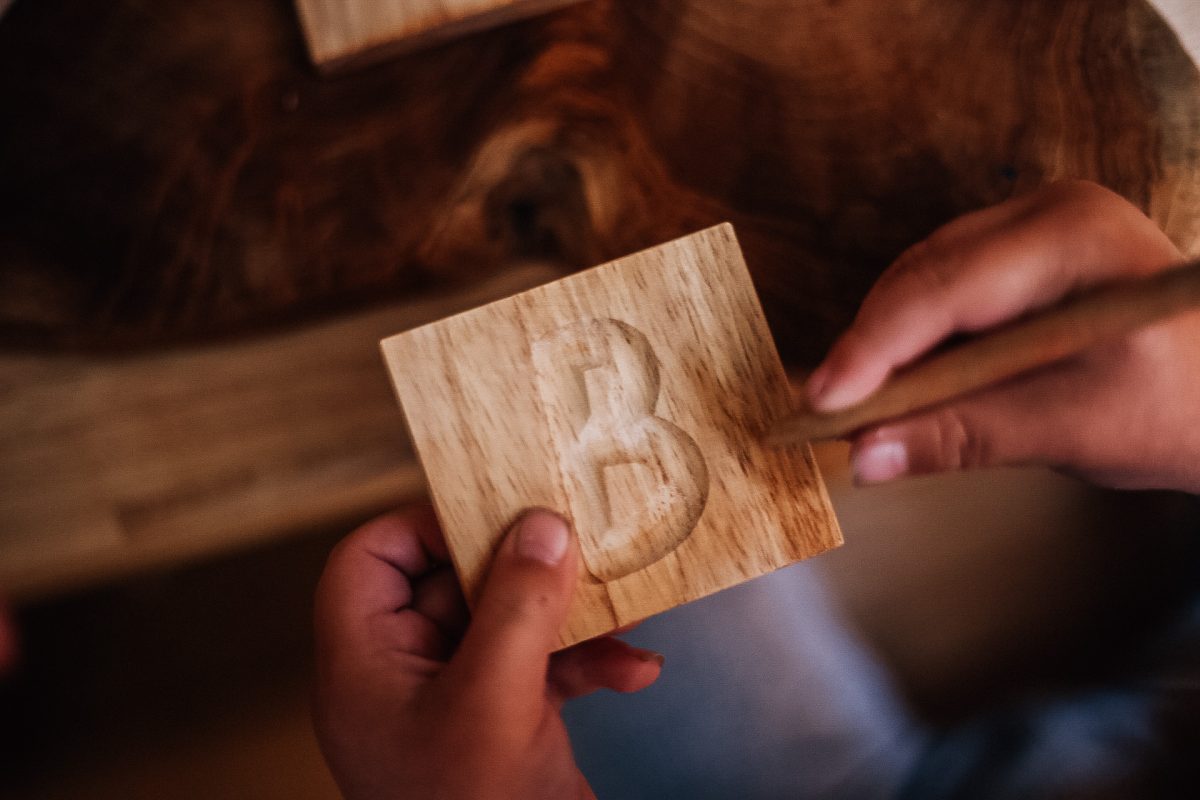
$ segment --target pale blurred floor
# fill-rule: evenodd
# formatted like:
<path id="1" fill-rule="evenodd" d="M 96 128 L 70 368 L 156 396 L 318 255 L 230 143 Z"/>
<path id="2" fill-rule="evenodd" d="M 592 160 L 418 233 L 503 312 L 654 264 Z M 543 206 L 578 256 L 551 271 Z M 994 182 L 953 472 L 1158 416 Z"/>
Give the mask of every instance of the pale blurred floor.
<path id="1" fill-rule="evenodd" d="M 1183 581 L 1175 577 L 1186 561 L 1178 556 L 1195 548 L 1190 506 L 1181 494 L 1104 492 L 1048 470 L 998 470 L 914 479 L 887 486 L 858 489 L 850 486 L 845 445 L 831 445 L 818 451 L 848 544 L 823 559 L 836 592 L 870 642 L 890 662 L 913 701 L 929 716 L 950 719 L 1033 684 L 1045 686 L 1090 676 L 1128 645 L 1136 649 L 1138 639 L 1176 601 Z"/>
<path id="2" fill-rule="evenodd" d="M 1156 7 L 1165 19 L 1170 23 L 1193 60 L 1200 62 L 1200 4 L 1193 0 L 1151 0 L 1151 4 Z"/>

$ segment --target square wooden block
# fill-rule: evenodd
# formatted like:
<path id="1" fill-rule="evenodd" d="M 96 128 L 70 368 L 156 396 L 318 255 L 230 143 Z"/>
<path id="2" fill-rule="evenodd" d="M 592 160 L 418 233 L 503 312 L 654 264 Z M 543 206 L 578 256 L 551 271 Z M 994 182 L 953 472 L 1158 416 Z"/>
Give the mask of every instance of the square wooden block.
<path id="1" fill-rule="evenodd" d="M 323 70 L 330 70 L 353 63 L 360 64 L 562 7 L 581 0 L 295 0 L 313 63 Z"/>
<path id="2" fill-rule="evenodd" d="M 383 350 L 466 594 L 472 601 L 501 535 L 524 508 L 539 505 L 561 511 L 573 521 L 582 549 L 578 591 L 560 642 L 565 645 L 603 633 L 840 545 L 840 530 L 808 445 L 773 450 L 759 443 L 764 431 L 790 408 L 786 378 L 731 226 L 722 225 L 382 341 Z"/>

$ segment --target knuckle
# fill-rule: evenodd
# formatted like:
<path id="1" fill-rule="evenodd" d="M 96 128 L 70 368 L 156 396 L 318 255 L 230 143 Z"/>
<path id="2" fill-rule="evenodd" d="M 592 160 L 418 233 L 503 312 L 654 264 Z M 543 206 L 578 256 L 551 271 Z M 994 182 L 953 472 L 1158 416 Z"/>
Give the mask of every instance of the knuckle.
<path id="1" fill-rule="evenodd" d="M 1107 360 L 1106 369 L 1110 374 L 1121 374 L 1134 375 L 1140 380 L 1153 384 L 1162 377 L 1175 373 L 1178 364 L 1187 362 L 1190 357 L 1189 351 L 1200 336 L 1200 325 L 1185 326 L 1180 321 L 1163 325 L 1154 325 L 1136 332 L 1111 346 L 1107 351 L 1097 355 Z"/>
<path id="2" fill-rule="evenodd" d="M 895 262 L 895 267 L 894 272 L 902 272 L 916 262 L 923 260 L 928 254 L 931 247 L 930 242 L 931 236 L 913 244 L 906 249 Z"/>
<path id="3" fill-rule="evenodd" d="M 1121 230 L 1126 225 L 1143 217 L 1139 209 L 1122 196 L 1099 184 L 1090 181 L 1074 179 L 1049 185 L 1041 197 L 1040 205 L 1044 213 L 1068 215 L 1063 221 L 1076 229 L 1102 231 L 1112 229 Z"/>
<path id="4" fill-rule="evenodd" d="M 889 288 L 912 278 L 913 274 L 928 268 L 931 263 L 940 261 L 944 247 L 939 236 L 940 232 L 936 232 L 929 237 L 909 246 L 881 276 L 877 285 L 883 288 Z"/>
<path id="5" fill-rule="evenodd" d="M 1115 205 L 1129 205 L 1125 199 L 1111 190 L 1095 182 L 1082 179 L 1073 178 L 1055 181 L 1037 191 L 1035 205 L 1043 208 L 1050 207 L 1069 206 L 1080 209 L 1111 209 Z"/>
<path id="6" fill-rule="evenodd" d="M 365 523 L 345 536 L 330 549 L 325 561 L 323 575 L 339 572 L 347 568 L 364 554 L 383 548 L 403 532 L 396 519 L 387 515 Z"/>
<path id="7" fill-rule="evenodd" d="M 987 466 L 992 463 L 992 454 L 990 445 L 986 437 L 981 436 L 969 422 L 957 410 L 949 409 L 939 414 L 936 419 L 937 442 L 936 453 L 941 465 L 947 469 L 967 469 Z"/>
<path id="8" fill-rule="evenodd" d="M 902 307 L 927 306 L 930 313 L 934 313 L 955 284 L 960 260 L 954 248 L 946 244 L 936 235 L 911 246 L 881 278 L 863 303 L 862 313 L 872 318 L 883 318 L 893 314 Z"/>
<path id="9" fill-rule="evenodd" d="M 897 263 L 895 281 L 906 281 L 917 295 L 940 295 L 951 287 L 958 272 L 958 259 L 955 248 L 949 243 L 947 234 L 939 230 L 926 239 L 910 247 Z"/>
<path id="10" fill-rule="evenodd" d="M 1160 325 L 1146 328 L 1134 332 L 1118 344 L 1120 357 L 1124 360 L 1137 363 L 1146 362 L 1156 362 L 1160 360 L 1162 355 L 1173 350 L 1173 332 Z"/>
<path id="11" fill-rule="evenodd" d="M 393 538 L 396 534 L 396 527 L 395 522 L 392 518 L 385 516 L 366 522 L 345 536 L 331 549 L 326 564 L 335 564 L 352 557 L 357 553 L 368 551 L 374 547 Z"/>
<path id="12" fill-rule="evenodd" d="M 856 362 L 870 343 L 864 331 L 864 321 L 860 318 L 855 325 L 846 330 L 841 336 L 830 353 L 829 362 L 840 368 L 847 364 Z"/>

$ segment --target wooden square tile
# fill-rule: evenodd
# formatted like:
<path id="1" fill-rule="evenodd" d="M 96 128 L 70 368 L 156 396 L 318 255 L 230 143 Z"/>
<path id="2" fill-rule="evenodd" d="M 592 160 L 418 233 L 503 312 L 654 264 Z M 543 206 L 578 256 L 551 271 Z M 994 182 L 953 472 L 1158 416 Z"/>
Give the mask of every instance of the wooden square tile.
<path id="1" fill-rule="evenodd" d="M 722 225 L 382 341 L 383 350 L 465 591 L 473 598 L 502 531 L 528 506 L 546 506 L 567 514 L 578 532 L 583 556 L 576 599 L 560 640 L 566 646 L 838 546 L 842 536 L 808 446 L 774 450 L 760 444 L 760 435 L 790 407 L 785 375 L 731 226 Z"/>
<path id="2" fill-rule="evenodd" d="M 580 0 L 295 0 L 313 62 L 324 71 L 352 64 L 360 64 L 562 7 Z"/>

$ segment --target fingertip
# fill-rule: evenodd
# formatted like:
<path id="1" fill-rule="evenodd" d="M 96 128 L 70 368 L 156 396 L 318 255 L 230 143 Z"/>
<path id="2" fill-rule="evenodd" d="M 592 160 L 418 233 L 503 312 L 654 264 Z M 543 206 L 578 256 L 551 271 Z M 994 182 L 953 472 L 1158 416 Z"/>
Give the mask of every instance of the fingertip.
<path id="1" fill-rule="evenodd" d="M 865 400 L 874 390 L 878 385 L 874 382 L 869 382 L 857 380 L 852 376 L 836 380 L 831 380 L 825 388 L 822 394 L 810 401 L 814 409 L 820 412 L 829 413 L 845 410 Z"/>
<path id="2" fill-rule="evenodd" d="M 869 367 L 854 365 L 835 372 L 826 380 L 819 395 L 815 397 L 810 397 L 810 404 L 814 410 L 824 413 L 838 412 L 852 407 L 864 401 L 879 388 L 886 376 L 886 372 L 877 370 L 872 372 Z"/>
<path id="3" fill-rule="evenodd" d="M 642 663 L 652 663 L 661 668 L 665 662 L 665 656 L 658 652 L 642 648 L 631 648 L 630 655 Z"/>
<path id="4" fill-rule="evenodd" d="M 841 335 L 833 344 L 822 363 L 812 372 L 805 385 L 809 405 L 816 410 L 825 410 L 830 392 L 841 380 L 847 364 L 853 355 L 855 334 L 853 326 Z"/>
<path id="5" fill-rule="evenodd" d="M 636 653 L 638 660 L 644 664 L 653 664 L 655 668 L 655 678 L 665 665 L 665 657 L 662 653 L 638 648 Z"/>
<path id="6" fill-rule="evenodd" d="M 546 509 L 534 508 L 524 513 L 518 521 L 513 532 L 513 551 L 516 556 L 552 567 L 557 567 L 561 565 L 568 551 L 571 534 L 569 525 L 563 517 Z"/>
<path id="7" fill-rule="evenodd" d="M 630 693 L 640 691 L 653 684 L 660 677 L 665 659 L 662 655 L 653 651 L 634 647 L 612 636 L 606 636 L 584 642 L 555 655 L 551 670 L 553 679 L 564 698 L 579 697 L 601 689 L 607 689 L 620 693 Z"/>
<path id="8" fill-rule="evenodd" d="M 816 411 L 826 413 L 844 410 L 864 400 L 879 387 L 888 374 L 888 367 L 875 364 L 869 357 L 864 357 L 865 350 L 859 334 L 853 328 L 844 334 L 834 346 L 825 360 L 810 377 L 806 387 L 809 405 Z"/>
<path id="9" fill-rule="evenodd" d="M 422 543 L 429 554 L 439 561 L 446 562 L 450 560 L 449 548 L 444 536 L 438 516 L 432 503 L 427 499 L 415 502 L 404 509 L 403 513 L 407 516 L 409 523 L 418 534 Z"/>
<path id="10" fill-rule="evenodd" d="M 909 474 L 910 468 L 908 448 L 906 444 L 894 430 L 884 429 L 863 436 L 856 440 L 852 446 L 850 459 L 854 484 L 861 486 L 874 485 L 892 481 Z"/>
<path id="11" fill-rule="evenodd" d="M 661 675 L 665 664 L 665 656 L 660 653 L 635 648 L 625 669 L 616 675 L 609 688 L 620 693 L 633 693 L 644 690 L 656 682 Z"/>
<path id="12" fill-rule="evenodd" d="M 819 404 L 829 380 L 831 369 L 827 358 L 808 378 L 804 385 L 805 394 L 810 404 L 815 407 Z"/>
<path id="13" fill-rule="evenodd" d="M 861 435 L 852 446 L 851 460 L 856 482 L 863 484 L 883 483 L 898 478 L 1037 461 L 1056 448 L 1052 442 L 1075 423 L 1054 420 L 1063 413 L 1053 408 L 1053 402 L 1035 403 L 1028 383 L 1022 382 L 1009 387 L 989 391 L 901 419 Z"/>

